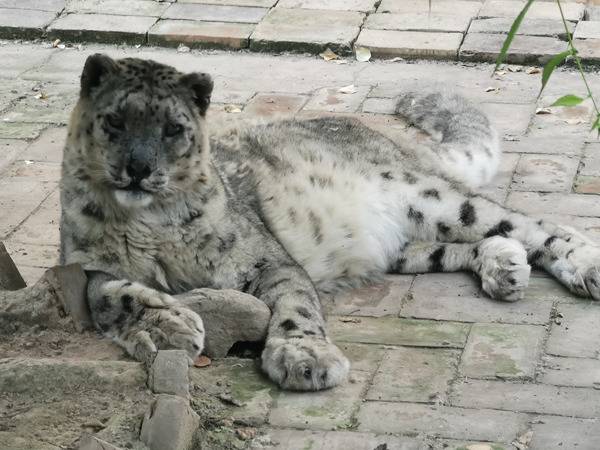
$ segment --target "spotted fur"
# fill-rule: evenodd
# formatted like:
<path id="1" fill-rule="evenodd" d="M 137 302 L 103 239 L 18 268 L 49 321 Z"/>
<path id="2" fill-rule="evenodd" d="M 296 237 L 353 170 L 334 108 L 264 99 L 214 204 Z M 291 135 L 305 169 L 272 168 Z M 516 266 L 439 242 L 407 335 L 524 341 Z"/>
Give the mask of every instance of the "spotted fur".
<path id="1" fill-rule="evenodd" d="M 272 317 L 262 358 L 264 371 L 283 388 L 302 390 L 324 389 L 343 382 L 350 363 L 328 337 L 318 294 L 377 280 L 385 273 L 471 270 L 481 276 L 483 289 L 496 299 L 519 300 L 527 284 L 531 263 L 548 270 L 575 293 L 600 298 L 599 249 L 574 231 L 537 221 L 508 210 L 468 189 L 490 178 L 499 157 L 495 135 L 486 117 L 459 96 L 408 93 L 399 99 L 397 112 L 438 138 L 425 145 L 393 142 L 353 119 L 327 118 L 209 126 L 206 117 L 213 83 L 207 74 L 183 74 L 168 66 L 139 59 L 113 60 L 101 54 L 89 57 L 82 75 L 80 99 L 72 115 L 63 159 L 61 251 L 63 263 L 82 263 L 89 275 L 88 300 L 95 325 L 140 360 L 150 361 L 158 348 L 183 348 L 194 359 L 203 349 L 204 330 L 201 318 L 179 305 L 174 295 L 197 289 L 235 289 L 254 295 L 270 306 Z"/>

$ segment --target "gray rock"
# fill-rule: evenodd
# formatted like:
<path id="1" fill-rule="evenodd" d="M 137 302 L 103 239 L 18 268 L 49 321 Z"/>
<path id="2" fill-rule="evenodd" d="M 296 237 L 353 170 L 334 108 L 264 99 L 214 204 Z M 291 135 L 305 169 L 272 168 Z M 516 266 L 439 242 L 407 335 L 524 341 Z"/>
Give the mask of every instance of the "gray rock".
<path id="1" fill-rule="evenodd" d="M 81 266 L 77 264 L 63 266 L 56 266 L 50 269 L 46 274 L 52 285 L 54 291 L 66 312 L 71 315 L 76 329 L 80 332 L 87 329 L 93 329 L 93 323 L 91 318 L 87 301 L 87 278 L 85 273 Z"/>
<path id="2" fill-rule="evenodd" d="M 87 436 L 80 442 L 79 450 L 120 450 L 120 449 L 107 442 L 97 438 L 93 436 Z"/>
<path id="3" fill-rule="evenodd" d="M 200 315 L 204 323 L 206 334 L 205 348 L 204 352 L 211 357 L 224 357 L 234 344 L 241 341 L 254 342 L 261 341 L 265 339 L 271 314 L 270 309 L 260 300 L 250 295 L 234 290 L 197 289 L 178 296 L 177 297 L 182 303 Z"/>
<path id="4" fill-rule="evenodd" d="M 153 404 L 145 416 L 142 424 L 141 435 L 141 440 L 152 450 L 184 450 L 189 449 L 191 444 L 194 433 L 199 424 L 199 417 L 189 406 L 188 401 L 180 397 L 176 396 L 161 394 Z"/>
<path id="5" fill-rule="evenodd" d="M 189 397 L 188 357 L 186 352 L 182 350 L 162 350 L 157 353 L 150 371 L 149 378 L 149 386 L 155 393 L 176 395 L 185 398 Z"/>
<path id="6" fill-rule="evenodd" d="M 26 284 L 13 261 L 8 253 L 4 244 L 0 242 L 0 290 L 17 290 L 26 287 Z"/>

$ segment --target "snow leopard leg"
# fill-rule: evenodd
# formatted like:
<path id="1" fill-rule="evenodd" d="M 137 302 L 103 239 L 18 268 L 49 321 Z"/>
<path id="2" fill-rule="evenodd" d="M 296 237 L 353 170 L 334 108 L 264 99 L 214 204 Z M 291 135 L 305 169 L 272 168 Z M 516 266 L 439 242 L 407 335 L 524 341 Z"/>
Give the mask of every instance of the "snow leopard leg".
<path id="1" fill-rule="evenodd" d="M 390 269 L 390 273 L 404 274 L 409 273 L 442 272 L 451 272 L 463 270 L 471 270 L 480 276 L 483 290 L 493 298 L 508 301 L 515 301 L 522 298 L 530 276 L 530 267 L 527 262 L 527 252 L 517 240 L 495 236 L 473 243 L 436 243 L 418 242 L 410 243 L 403 251 L 401 256 Z"/>
<path id="2" fill-rule="evenodd" d="M 471 188 L 477 187 L 488 183 L 496 173 L 499 163 L 501 152 L 497 134 L 487 117 L 464 97 L 452 93 L 419 91 L 406 93 L 400 96 L 396 108 L 396 113 L 408 119 L 411 123 L 425 131 L 436 141 L 429 146 L 429 151 L 420 151 L 416 153 L 424 165 L 432 165 L 439 171 Z"/>
<path id="3" fill-rule="evenodd" d="M 248 292 L 263 300 L 271 309 L 272 314 L 262 358 L 262 367 L 269 377 L 285 389 L 296 390 L 317 390 L 329 388 L 342 383 L 347 377 L 349 369 L 349 361 L 331 341 L 327 335 L 319 297 L 309 277 L 301 267 L 290 261 L 279 261 L 262 265 L 259 276 L 252 282 Z"/>
<path id="4" fill-rule="evenodd" d="M 120 280 L 101 272 L 88 272 L 88 302 L 93 322 L 97 328 L 127 350 L 130 355 L 140 361 L 151 364 L 158 349 L 173 348 L 185 350 L 190 358 L 190 362 L 202 352 L 204 345 L 204 327 L 201 318 L 194 312 L 178 303 L 172 296 L 145 286 L 139 283 L 126 280 Z"/>
<path id="5" fill-rule="evenodd" d="M 512 238 L 520 242 L 527 252 L 528 263 L 544 269 L 554 276 L 570 290 L 579 295 L 600 299 L 600 248 L 579 234 L 565 231 L 565 227 L 561 227 L 534 219 L 525 215 L 508 209 L 484 197 L 458 191 L 449 183 L 441 188 L 437 179 L 437 196 L 419 197 L 408 209 L 406 213 L 407 233 L 411 241 L 468 242 L 477 242 L 493 236 Z M 404 256 L 400 253 L 399 260 Z"/>

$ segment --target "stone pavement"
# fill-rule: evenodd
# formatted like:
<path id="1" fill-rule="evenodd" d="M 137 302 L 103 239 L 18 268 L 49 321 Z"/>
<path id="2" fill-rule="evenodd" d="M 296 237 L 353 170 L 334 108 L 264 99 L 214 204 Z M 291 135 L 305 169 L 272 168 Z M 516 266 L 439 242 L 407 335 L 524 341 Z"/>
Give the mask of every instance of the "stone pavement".
<path id="1" fill-rule="evenodd" d="M 210 367 L 189 369 L 190 406 L 199 414 L 201 424 L 194 441 L 209 449 L 461 449 L 597 450 L 600 439 L 600 304 L 574 297 L 542 273 L 535 272 L 524 300 L 506 305 L 483 296 L 475 279 L 467 274 L 432 274 L 387 277 L 384 283 L 326 300 L 331 334 L 353 363 L 350 382 L 333 390 L 316 393 L 281 392 L 260 374 L 255 361 L 249 357 L 216 359 Z M 541 72 L 510 65 L 491 78 L 492 64 L 386 61 L 336 63 L 308 56 L 281 56 L 213 51 L 181 53 L 171 49 L 86 45 L 82 50 L 0 42 L 0 236 L 30 284 L 57 261 L 60 159 L 69 112 L 77 96 L 78 79 L 85 57 L 95 52 L 152 58 L 188 71 L 197 70 L 212 73 L 216 83 L 211 113 L 232 117 L 269 117 L 280 112 L 305 116 L 336 114 L 355 116 L 392 137 L 407 130 L 405 123 L 391 115 L 394 97 L 402 90 L 427 85 L 455 88 L 487 111 L 503 137 L 502 170 L 486 192 L 494 199 L 513 208 L 574 226 L 600 241 L 600 143 L 589 131 L 591 110 L 588 102 L 574 108 L 546 107 L 564 93 L 583 94 L 584 90 L 576 72 L 556 70 L 542 98 L 537 100 Z M 30 334 L 0 341 L 0 450 L 71 448 L 84 431 L 120 447 L 146 448 L 140 442 L 130 443 L 152 398 L 140 368 L 112 344 L 89 333 L 78 336 L 34 329 Z M 600 75 L 589 74 L 592 91 L 600 93 Z"/>
<path id="2" fill-rule="evenodd" d="M 427 0 L 128 0 L 0 0 L 0 38 L 44 39 L 51 42 L 59 39 L 68 43 L 97 42 L 143 44 L 173 46 L 249 49 L 255 51 L 305 51 L 317 53 L 329 48 L 341 54 L 349 54 L 356 48 L 367 48 L 374 57 L 393 57 L 477 61 L 494 61 L 512 22 L 524 5 L 524 0 L 431 0 L 431 11 Z M 566 49 L 566 33 L 557 4 L 552 0 L 538 0 L 531 7 L 508 56 L 508 61 L 518 63 L 541 62 Z M 594 0 L 562 0 L 564 14 L 570 31 L 574 33 L 576 47 L 585 63 L 594 64 L 600 62 L 600 8 Z"/>

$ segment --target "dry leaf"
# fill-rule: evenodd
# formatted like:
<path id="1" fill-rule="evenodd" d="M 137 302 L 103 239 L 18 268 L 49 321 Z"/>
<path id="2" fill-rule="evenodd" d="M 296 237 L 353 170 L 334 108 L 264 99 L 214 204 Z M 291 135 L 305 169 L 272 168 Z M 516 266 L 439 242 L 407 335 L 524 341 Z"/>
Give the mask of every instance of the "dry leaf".
<path id="1" fill-rule="evenodd" d="M 53 40 L 52 47 L 57 48 L 59 44 L 61 41 L 60 39 L 56 39 L 54 42 Z"/>
<path id="2" fill-rule="evenodd" d="M 352 317 L 341 317 L 338 319 L 340 322 L 347 323 L 361 323 L 361 319 L 360 318 Z"/>
<path id="3" fill-rule="evenodd" d="M 197 367 L 205 367 L 210 366 L 212 362 L 211 359 L 206 356 L 202 355 L 199 355 L 194 361 L 194 366 Z"/>
<path id="4" fill-rule="evenodd" d="M 511 72 L 521 72 L 523 70 L 521 66 L 515 66 L 509 65 L 511 66 L 506 66 L 506 69 Z"/>
<path id="5" fill-rule="evenodd" d="M 524 71 L 528 74 L 537 74 L 542 72 L 543 71 L 539 68 L 535 67 L 529 67 Z"/>
<path id="6" fill-rule="evenodd" d="M 357 92 L 357 88 L 352 84 L 338 89 L 338 92 L 345 94 L 353 94 Z"/>
<path id="7" fill-rule="evenodd" d="M 497 87 L 490 87 L 492 86 L 485 88 L 485 92 L 499 92 L 499 88 Z"/>
<path id="8" fill-rule="evenodd" d="M 323 52 L 318 55 L 320 56 L 326 61 L 334 60 L 339 58 L 339 56 L 333 52 L 330 48 L 328 48 Z"/>
<path id="9" fill-rule="evenodd" d="M 225 112 L 230 113 L 241 113 L 241 109 L 238 106 L 234 105 L 225 105 L 224 110 Z"/>
<path id="10" fill-rule="evenodd" d="M 339 65 L 344 64 L 348 64 L 348 60 L 343 59 L 333 60 L 334 63 Z"/>
<path id="11" fill-rule="evenodd" d="M 41 91 L 34 97 L 37 99 L 43 100 L 47 100 L 48 99 L 48 95 L 43 91 Z"/>
<path id="12" fill-rule="evenodd" d="M 537 114 L 552 114 L 552 110 L 550 108 L 542 107 L 541 108 L 537 108 L 535 112 Z"/>
<path id="13" fill-rule="evenodd" d="M 581 119 L 565 119 L 564 122 L 570 125 L 575 125 L 582 124 L 586 123 L 586 121 Z"/>
<path id="14" fill-rule="evenodd" d="M 502 76 L 506 74 L 508 72 L 501 70 L 497 71 L 496 70 L 495 75 L 497 75 Z"/>
<path id="15" fill-rule="evenodd" d="M 366 62 L 370 60 L 371 56 L 371 52 L 368 48 L 364 47 L 356 47 L 355 50 L 355 57 L 357 61 L 362 62 Z"/>

